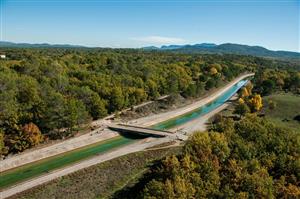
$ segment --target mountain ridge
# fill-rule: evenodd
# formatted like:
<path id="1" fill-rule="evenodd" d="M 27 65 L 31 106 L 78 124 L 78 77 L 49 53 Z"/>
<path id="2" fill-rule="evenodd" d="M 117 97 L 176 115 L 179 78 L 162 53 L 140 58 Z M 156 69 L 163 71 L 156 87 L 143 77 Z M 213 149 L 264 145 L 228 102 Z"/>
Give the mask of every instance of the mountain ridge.
<path id="1" fill-rule="evenodd" d="M 276 50 L 270 50 L 264 47 L 260 46 L 253 46 L 241 44 L 227 43 L 220 44 L 208 43 L 200 43 L 200 44 L 170 45 L 163 45 L 160 47 L 153 46 L 149 46 L 138 48 L 147 51 L 166 51 L 170 52 L 193 53 L 202 53 L 225 54 L 235 54 L 257 56 L 263 57 L 284 58 L 293 58 L 300 59 L 300 53 L 298 52 L 280 50 L 274 51 Z M 24 43 L 17 43 L 5 41 L 0 41 L 0 48 L 108 48 L 106 47 L 89 47 L 81 45 L 61 44 L 37 43 L 38 44 Z"/>
<path id="2" fill-rule="evenodd" d="M 298 52 L 280 50 L 276 51 L 274 50 L 270 50 L 264 47 L 260 46 L 254 46 L 239 44 L 229 43 L 219 44 L 219 45 L 211 43 L 201 43 L 203 44 L 199 44 L 189 45 L 191 44 L 183 45 L 171 45 L 167 46 L 165 45 L 153 50 L 168 51 L 180 52 L 189 53 L 209 53 L 230 54 L 250 55 L 255 56 L 270 57 L 283 58 L 296 58 L 300 59 L 300 53 Z M 149 48 L 142 48 L 146 50 Z"/>

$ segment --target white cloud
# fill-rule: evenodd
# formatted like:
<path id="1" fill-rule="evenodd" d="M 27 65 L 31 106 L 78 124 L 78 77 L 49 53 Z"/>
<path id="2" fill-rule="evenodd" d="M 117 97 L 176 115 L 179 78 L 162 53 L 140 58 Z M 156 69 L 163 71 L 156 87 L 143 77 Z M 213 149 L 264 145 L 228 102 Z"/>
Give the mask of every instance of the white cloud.
<path id="1" fill-rule="evenodd" d="M 139 41 L 140 42 L 144 42 L 148 44 L 181 44 L 187 41 L 183 40 L 185 39 L 180 38 L 170 37 L 154 36 L 147 36 L 145 37 L 139 37 L 131 38 L 131 40 Z"/>

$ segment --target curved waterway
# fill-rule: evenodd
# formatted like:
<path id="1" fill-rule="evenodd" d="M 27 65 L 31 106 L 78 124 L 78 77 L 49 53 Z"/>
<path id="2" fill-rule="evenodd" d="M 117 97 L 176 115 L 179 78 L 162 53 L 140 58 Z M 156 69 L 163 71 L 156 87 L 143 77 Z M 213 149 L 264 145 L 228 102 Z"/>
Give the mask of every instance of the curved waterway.
<path id="1" fill-rule="evenodd" d="M 88 158 L 111 150 L 134 142 L 137 138 L 119 136 L 114 138 L 101 142 L 68 152 L 55 156 L 31 163 L 25 165 L 20 167 L 3 172 L 0 175 L 0 189 L 29 179 L 49 172 Z M 213 110 L 220 106 L 233 96 L 240 88 L 246 84 L 247 80 L 241 80 L 216 99 L 209 103 L 192 111 L 177 117 L 160 123 L 150 127 L 157 129 L 169 129 L 178 126 L 194 119 L 200 117 Z"/>
<path id="2" fill-rule="evenodd" d="M 157 124 L 150 127 L 161 130 L 164 129 L 169 129 L 183 124 L 197 118 L 202 116 L 212 111 L 220 106 L 230 99 L 238 90 L 246 84 L 248 80 L 246 78 L 245 80 L 241 80 L 241 81 L 234 85 L 224 93 L 218 97 L 218 98 L 213 101 L 198 108 L 192 111 L 174 118 L 168 120 Z"/>

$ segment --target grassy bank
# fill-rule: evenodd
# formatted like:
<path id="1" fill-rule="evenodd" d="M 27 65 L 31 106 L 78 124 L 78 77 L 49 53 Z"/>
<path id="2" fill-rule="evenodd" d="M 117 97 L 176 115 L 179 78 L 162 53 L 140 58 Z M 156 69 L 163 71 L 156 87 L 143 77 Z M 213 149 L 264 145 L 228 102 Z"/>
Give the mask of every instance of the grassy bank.
<path id="1" fill-rule="evenodd" d="M 127 155 L 81 170 L 57 179 L 53 181 L 31 189 L 16 195 L 10 198 L 20 198 L 27 199 L 41 198 L 45 199 L 50 198 L 58 198 L 62 199 L 67 198 L 85 199 L 90 198 L 106 198 L 111 196 L 115 192 L 122 188 L 129 182 L 133 181 L 142 175 L 145 170 L 155 161 L 167 155 L 176 154 L 180 151 L 180 147 L 167 149 L 153 150 L 140 152 Z"/>

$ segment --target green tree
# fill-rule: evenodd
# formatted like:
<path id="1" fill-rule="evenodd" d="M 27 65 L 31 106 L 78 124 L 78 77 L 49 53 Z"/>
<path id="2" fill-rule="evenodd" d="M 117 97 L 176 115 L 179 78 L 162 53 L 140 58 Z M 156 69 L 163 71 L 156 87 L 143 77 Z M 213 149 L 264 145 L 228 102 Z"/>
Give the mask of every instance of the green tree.
<path id="1" fill-rule="evenodd" d="M 124 98 L 123 93 L 121 87 L 114 87 L 112 90 L 110 98 L 110 112 L 113 112 L 117 110 L 121 110 L 124 106 Z"/>
<path id="2" fill-rule="evenodd" d="M 240 115 L 240 119 L 243 115 L 244 116 L 248 113 L 250 113 L 250 108 L 246 105 L 248 104 L 242 103 L 237 103 L 239 104 L 235 106 L 235 108 L 234 113 Z"/>
<path id="3" fill-rule="evenodd" d="M 275 88 L 275 82 L 272 80 L 271 80 L 267 79 L 269 80 L 264 80 L 262 83 L 262 89 L 261 87 L 262 91 L 263 96 L 264 95 L 268 95 L 272 93 Z"/>
<path id="4" fill-rule="evenodd" d="M 274 110 L 276 108 L 277 104 L 277 103 L 272 100 L 269 100 L 268 102 L 268 106 L 270 110 Z"/>
<path id="5" fill-rule="evenodd" d="M 205 89 L 207 90 L 211 89 L 216 86 L 216 81 L 212 78 L 211 78 L 206 82 Z"/>
<path id="6" fill-rule="evenodd" d="M 78 126 L 81 124 L 82 124 L 87 121 L 88 117 L 88 113 L 85 108 L 84 104 L 80 101 L 75 99 L 70 99 L 65 101 L 65 105 L 64 122 L 64 127 L 66 127 L 70 133 L 71 132 L 74 130 L 74 127 Z"/>

